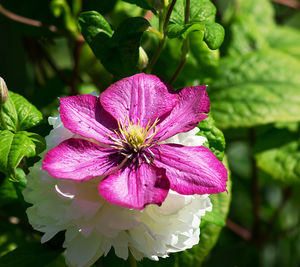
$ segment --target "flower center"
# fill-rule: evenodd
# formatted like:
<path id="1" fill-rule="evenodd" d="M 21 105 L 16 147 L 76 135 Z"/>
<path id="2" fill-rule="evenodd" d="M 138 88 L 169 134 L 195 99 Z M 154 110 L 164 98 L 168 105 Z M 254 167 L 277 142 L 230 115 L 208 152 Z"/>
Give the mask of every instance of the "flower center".
<path id="1" fill-rule="evenodd" d="M 151 144 L 152 139 L 153 139 L 157 132 L 156 126 L 158 122 L 158 118 L 151 124 L 150 120 L 145 127 L 140 126 L 140 122 L 138 118 L 137 123 L 135 123 L 128 118 L 127 119 L 123 124 L 119 120 L 118 123 L 118 128 L 115 132 L 119 138 L 119 142 L 120 140 L 123 146 L 123 148 L 127 146 L 128 147 L 136 152 L 140 151 L 143 148 L 150 146 Z"/>
<path id="2" fill-rule="evenodd" d="M 138 148 L 144 144 L 147 136 L 145 136 L 145 128 L 143 128 L 138 125 L 134 124 L 135 125 L 131 125 L 127 128 L 127 132 L 125 132 L 126 138 L 129 145 L 133 147 Z"/>
<path id="3" fill-rule="evenodd" d="M 118 129 L 114 130 L 116 137 L 109 135 L 113 143 L 110 147 L 117 149 L 121 155 L 125 156 L 125 162 L 128 160 L 135 163 L 140 165 L 144 161 L 151 165 L 155 157 L 151 150 L 151 146 L 157 144 L 154 138 L 158 131 L 156 126 L 159 120 L 158 117 L 152 124 L 149 120 L 146 126 L 141 126 L 140 120 L 138 118 L 136 123 L 130 120 L 127 116 L 127 118 L 123 123 L 118 120 Z"/>
<path id="4" fill-rule="evenodd" d="M 122 123 L 118 119 L 118 128 L 114 131 L 117 137 L 110 136 L 110 137 L 114 144 L 111 146 L 119 150 L 120 154 L 124 155 L 126 158 L 136 162 L 139 164 L 144 160 L 149 164 L 154 160 L 154 155 L 151 150 L 150 147 L 155 144 L 154 138 L 158 131 L 156 126 L 159 120 L 157 119 L 152 123 L 149 121 L 146 126 L 142 127 L 139 118 L 136 123 L 128 118 Z"/>

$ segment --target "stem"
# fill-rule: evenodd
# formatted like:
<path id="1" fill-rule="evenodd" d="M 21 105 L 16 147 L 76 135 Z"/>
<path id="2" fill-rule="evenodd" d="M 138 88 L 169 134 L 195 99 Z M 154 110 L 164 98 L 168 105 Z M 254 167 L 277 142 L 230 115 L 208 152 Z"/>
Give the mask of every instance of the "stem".
<path id="1" fill-rule="evenodd" d="M 63 72 L 61 72 L 55 64 L 51 57 L 42 46 L 37 41 L 36 45 L 37 47 L 40 51 L 49 65 L 52 69 L 64 83 L 64 84 L 72 86 L 71 85 L 71 80 L 70 82 L 66 76 L 65 76 Z"/>
<path id="2" fill-rule="evenodd" d="M 185 24 L 188 24 L 189 23 L 190 9 L 190 0 L 186 0 L 185 15 Z"/>
<path id="3" fill-rule="evenodd" d="M 252 239 L 252 236 L 250 231 L 237 224 L 229 219 L 227 219 L 226 222 L 226 227 L 239 236 L 246 241 L 248 241 Z"/>
<path id="4" fill-rule="evenodd" d="M 274 2 L 279 4 L 284 5 L 291 8 L 298 9 L 299 11 L 300 7 L 300 3 L 294 0 L 271 0 Z"/>
<path id="5" fill-rule="evenodd" d="M 163 31 L 161 33 L 163 37 L 162 38 L 159 42 L 157 49 L 148 66 L 146 70 L 146 73 L 150 74 L 161 52 L 165 42 L 166 36 L 167 28 L 170 18 L 172 12 L 174 7 L 177 0 L 173 0 L 171 3 L 166 15 L 162 29 L 159 30 Z M 163 19 L 160 19 L 160 24 L 162 20 Z M 160 27 L 161 29 L 161 26 Z"/>
<path id="6" fill-rule="evenodd" d="M 165 37 L 162 37 L 164 38 L 160 40 L 156 51 L 149 64 L 146 70 L 146 73 L 149 74 L 151 73 L 154 66 L 161 52 L 165 41 Z"/>
<path id="7" fill-rule="evenodd" d="M 44 28 L 54 33 L 59 33 L 64 35 L 67 34 L 59 30 L 56 26 L 52 25 L 48 25 L 44 24 L 40 21 L 35 20 L 18 15 L 6 9 L 0 4 L 0 13 L 6 17 L 14 21 L 27 25 Z"/>
<path id="8" fill-rule="evenodd" d="M 172 12 L 176 3 L 176 0 L 173 0 L 171 3 L 166 15 L 165 22 L 164 21 L 163 31 L 164 35 L 166 34 L 167 30 L 167 28 L 171 15 Z"/>
<path id="9" fill-rule="evenodd" d="M 137 264 L 135 259 L 129 249 L 129 258 L 130 266 L 133 267 L 137 267 Z"/>
<path id="10" fill-rule="evenodd" d="M 259 246 L 261 245 L 260 228 L 260 210 L 261 202 L 259 184 L 258 176 L 258 172 L 256 162 L 254 155 L 253 147 L 254 147 L 256 139 L 255 129 L 251 128 L 249 133 L 251 152 L 251 157 L 252 177 L 252 190 L 253 210 L 253 216 L 254 220 L 253 227 L 252 233 L 253 231 L 253 239 L 257 244 Z"/>
<path id="11" fill-rule="evenodd" d="M 186 63 L 188 53 L 187 52 L 189 48 L 189 40 L 187 39 L 185 39 L 182 46 L 182 52 L 180 61 L 178 66 L 173 75 L 169 81 L 168 83 L 171 85 L 172 85 L 180 73 L 183 68 L 185 63 Z"/>
<path id="12" fill-rule="evenodd" d="M 189 48 L 189 40 L 187 36 L 186 38 L 183 42 L 182 47 L 182 52 L 180 61 L 178 66 L 173 75 L 169 81 L 169 84 L 172 85 L 182 70 L 187 59 Z M 189 23 L 190 9 L 190 0 L 186 0 L 185 15 L 185 24 L 187 24 Z"/>
<path id="13" fill-rule="evenodd" d="M 159 31 L 152 27 L 150 27 L 147 29 L 150 33 L 151 32 L 154 34 L 161 40 L 164 38 L 163 34 Z"/>
<path id="14" fill-rule="evenodd" d="M 0 13 L 11 20 L 27 25 L 35 27 L 42 28 L 49 30 L 50 32 L 55 33 L 62 35 L 66 37 L 70 37 L 70 35 L 66 32 L 59 29 L 56 26 L 52 25 L 48 25 L 44 24 L 40 21 L 24 17 L 16 14 L 6 9 L 0 4 Z M 82 42 L 84 42 L 84 39 L 82 35 L 80 34 L 79 33 L 76 40 Z"/>
<path id="15" fill-rule="evenodd" d="M 79 61 L 83 43 L 77 40 L 75 42 L 75 46 L 73 52 L 74 64 L 71 81 L 70 88 L 71 86 L 70 95 L 74 95 L 78 94 L 77 82 L 79 77 L 78 69 L 79 65 Z"/>

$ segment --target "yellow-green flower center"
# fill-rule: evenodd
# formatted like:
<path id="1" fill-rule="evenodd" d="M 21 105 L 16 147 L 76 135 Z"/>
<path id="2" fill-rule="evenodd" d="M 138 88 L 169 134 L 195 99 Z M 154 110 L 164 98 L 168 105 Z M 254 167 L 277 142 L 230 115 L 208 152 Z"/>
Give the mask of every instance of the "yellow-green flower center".
<path id="1" fill-rule="evenodd" d="M 146 133 L 145 128 L 141 128 L 139 125 L 133 124 L 128 127 L 126 132 L 125 133 L 127 141 L 132 147 L 139 147 L 145 143 Z"/>
<path id="2" fill-rule="evenodd" d="M 123 123 L 122 123 L 118 121 L 118 130 L 115 131 L 119 139 L 118 141 L 128 146 L 134 150 L 136 151 L 144 147 L 147 147 L 151 145 L 151 142 L 157 132 L 156 125 L 158 123 L 158 119 L 157 119 L 152 123 L 149 121 L 145 127 L 141 127 L 140 123 L 139 119 L 137 123 L 135 123 L 128 118 L 126 119 L 128 120 Z"/>

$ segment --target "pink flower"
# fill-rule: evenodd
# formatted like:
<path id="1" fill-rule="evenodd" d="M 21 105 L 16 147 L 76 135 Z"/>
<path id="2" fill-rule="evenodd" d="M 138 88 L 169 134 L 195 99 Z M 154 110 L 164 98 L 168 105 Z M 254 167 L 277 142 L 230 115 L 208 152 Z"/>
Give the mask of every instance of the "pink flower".
<path id="1" fill-rule="evenodd" d="M 173 144 L 164 144 L 163 141 L 181 132 L 187 132 L 197 126 L 198 122 L 205 119 L 209 110 L 210 103 L 204 86 L 186 87 L 176 93 L 156 76 L 143 74 L 138 74 L 119 81 L 110 86 L 100 97 L 89 95 L 82 95 L 61 98 L 60 113 L 64 127 L 77 134 L 79 138 L 71 138 L 64 141 L 47 153 L 43 162 L 43 168 L 52 176 L 56 178 L 69 179 L 80 182 L 102 176 L 98 189 L 99 194 L 110 203 L 130 208 L 142 209 L 148 204 L 162 204 L 170 189 L 184 195 L 218 193 L 226 190 L 227 170 L 211 151 L 202 146 L 196 147 L 189 147 Z"/>

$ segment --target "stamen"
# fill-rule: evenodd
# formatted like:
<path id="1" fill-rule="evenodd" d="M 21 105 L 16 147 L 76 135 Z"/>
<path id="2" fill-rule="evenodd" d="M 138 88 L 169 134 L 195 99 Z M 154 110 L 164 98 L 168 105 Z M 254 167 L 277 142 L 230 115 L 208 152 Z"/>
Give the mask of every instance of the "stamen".
<path id="1" fill-rule="evenodd" d="M 150 153 L 153 158 L 155 158 L 155 156 L 151 149 L 146 150 Z"/>
<path id="2" fill-rule="evenodd" d="M 153 123 L 149 120 L 144 128 L 139 117 L 135 120 L 130 120 L 128 114 L 123 121 L 117 119 L 118 129 L 114 129 L 115 137 L 109 134 L 110 138 L 114 143 L 110 147 L 117 149 L 121 155 L 125 156 L 127 159 L 131 159 L 135 158 L 137 164 L 141 164 L 145 160 L 148 164 L 152 163 L 155 156 L 153 152 L 148 148 L 159 143 L 153 143 L 154 138 L 160 129 L 156 127 L 159 121 L 158 117 Z M 150 153 L 146 155 L 146 151 Z M 149 149 L 147 151 L 145 149 Z"/>
<path id="3" fill-rule="evenodd" d="M 151 162 L 145 154 L 143 154 L 143 156 L 148 164 L 151 164 Z"/>

